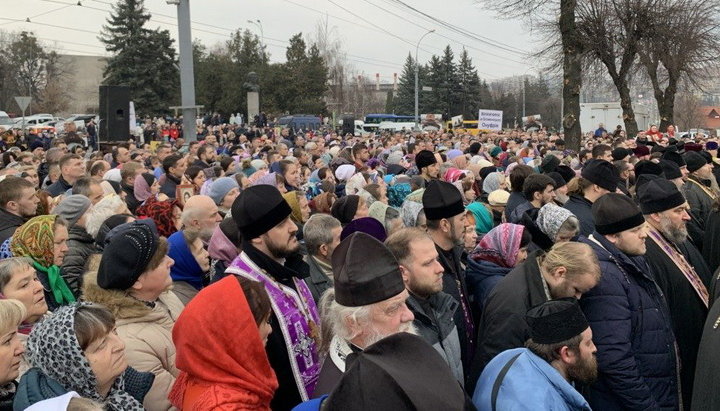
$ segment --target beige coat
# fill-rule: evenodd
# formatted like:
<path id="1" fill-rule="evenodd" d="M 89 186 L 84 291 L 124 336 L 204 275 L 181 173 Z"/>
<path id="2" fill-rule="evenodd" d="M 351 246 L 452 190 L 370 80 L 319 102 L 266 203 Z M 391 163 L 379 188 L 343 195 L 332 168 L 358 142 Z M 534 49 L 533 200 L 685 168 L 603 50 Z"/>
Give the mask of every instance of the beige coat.
<path id="1" fill-rule="evenodd" d="M 115 315 L 118 334 L 126 345 L 125 351 L 128 364 L 137 370 L 155 374 L 154 382 L 144 401 L 145 408 L 150 411 L 169 410 L 172 406 L 167 397 L 179 373 L 175 365 L 175 349 L 172 338 L 172 329 L 184 306 L 181 302 L 170 290 L 160 295 L 154 309 L 120 291 L 102 289 L 97 284 L 97 272 L 89 272 L 85 275 L 83 295 L 84 300 L 106 305 Z"/>

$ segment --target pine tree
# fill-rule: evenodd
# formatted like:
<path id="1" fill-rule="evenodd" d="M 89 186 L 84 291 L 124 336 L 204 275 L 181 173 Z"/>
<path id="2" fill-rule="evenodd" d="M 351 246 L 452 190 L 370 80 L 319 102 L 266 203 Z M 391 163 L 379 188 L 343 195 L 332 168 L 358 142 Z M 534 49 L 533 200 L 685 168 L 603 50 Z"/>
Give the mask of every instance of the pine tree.
<path id="1" fill-rule="evenodd" d="M 422 85 L 431 87 L 433 91 L 427 92 L 420 91 L 420 113 L 443 113 L 444 109 L 444 103 L 445 91 L 444 84 L 446 81 L 445 73 L 442 60 L 437 56 L 433 55 L 425 68 L 427 75 L 426 81 Z"/>
<path id="2" fill-rule="evenodd" d="M 463 115 L 465 119 L 476 119 L 480 108 L 480 103 L 482 98 L 481 93 L 481 82 L 476 69 L 474 67 L 466 49 L 463 49 L 458 67 L 457 74 L 459 85 L 459 90 L 456 95 L 458 98 L 459 112 Z"/>
<path id="3" fill-rule="evenodd" d="M 410 52 L 407 57 L 401 74 L 398 80 L 398 90 L 393 102 L 394 109 L 393 112 L 399 115 L 414 115 L 415 77 L 415 62 Z"/>
<path id="4" fill-rule="evenodd" d="M 105 69 L 103 84 L 130 86 L 132 98 L 139 113 L 152 114 L 168 112 L 168 107 L 176 102 L 179 86 L 179 75 L 176 65 L 175 49 L 168 30 L 150 30 L 144 27 L 151 17 L 144 7 L 143 0 L 122 0 L 113 6 L 113 10 L 102 30 L 100 40 L 105 44 L 106 50 L 112 54 Z"/>

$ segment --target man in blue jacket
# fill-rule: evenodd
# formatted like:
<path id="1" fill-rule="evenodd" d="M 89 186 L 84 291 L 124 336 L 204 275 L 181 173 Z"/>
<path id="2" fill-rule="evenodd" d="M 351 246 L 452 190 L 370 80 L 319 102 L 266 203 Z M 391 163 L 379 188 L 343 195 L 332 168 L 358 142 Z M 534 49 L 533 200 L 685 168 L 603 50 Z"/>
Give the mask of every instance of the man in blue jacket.
<path id="1" fill-rule="evenodd" d="M 516 348 L 502 352 L 491 361 L 483 372 L 477 384 L 472 400 L 479 411 L 514 410 L 590 410 L 588 403 L 571 383 L 591 383 L 597 376 L 596 349 L 592 340 L 592 333 L 576 299 L 571 297 L 557 300 L 551 300 L 533 308 L 527 312 L 526 319 L 530 327 L 531 338 L 526 343 L 526 348 Z"/>
<path id="2" fill-rule="evenodd" d="M 590 324 L 597 349 L 599 379 L 590 387 L 586 397 L 595 410 L 679 410 L 678 364 L 671 318 L 664 297 L 645 258 L 648 229 L 640 209 L 630 198 L 622 194 L 611 193 L 600 198 L 593 204 L 592 211 L 595 223 L 595 232 L 583 240 L 593 248 L 597 255 L 602 274 L 601 282 L 582 297 L 580 304 Z"/>

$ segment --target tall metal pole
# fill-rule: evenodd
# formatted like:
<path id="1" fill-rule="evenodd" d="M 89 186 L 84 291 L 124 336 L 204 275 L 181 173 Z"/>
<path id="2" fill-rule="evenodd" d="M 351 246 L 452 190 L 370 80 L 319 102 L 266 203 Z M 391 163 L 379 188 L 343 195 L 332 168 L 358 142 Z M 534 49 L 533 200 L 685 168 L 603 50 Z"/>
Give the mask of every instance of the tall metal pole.
<path id="1" fill-rule="evenodd" d="M 416 127 L 419 127 L 420 122 L 419 117 L 419 65 L 418 58 L 419 46 L 423 38 L 429 34 L 435 32 L 435 29 L 431 29 L 422 35 L 418 41 L 416 46 L 415 61 L 415 114 L 415 121 Z"/>
<path id="2" fill-rule="evenodd" d="M 196 114 L 195 101 L 194 76 L 190 10 L 189 0 L 180 0 L 177 5 L 178 21 L 178 35 L 181 93 L 181 101 L 183 117 L 183 136 L 186 142 L 197 140 L 197 135 L 195 118 Z"/>

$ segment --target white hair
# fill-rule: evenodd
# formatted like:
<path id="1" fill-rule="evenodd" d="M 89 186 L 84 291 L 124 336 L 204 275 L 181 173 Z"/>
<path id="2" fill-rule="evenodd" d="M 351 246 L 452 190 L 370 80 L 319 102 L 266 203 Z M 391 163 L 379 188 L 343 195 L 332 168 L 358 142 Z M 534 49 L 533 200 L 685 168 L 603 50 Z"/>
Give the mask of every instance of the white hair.
<path id="1" fill-rule="evenodd" d="M 118 209 L 124 205 L 122 198 L 115 194 L 111 194 L 106 196 L 91 208 L 87 215 L 86 224 L 86 231 L 94 238 L 96 237 L 102 224 L 112 215 L 118 214 Z"/>

